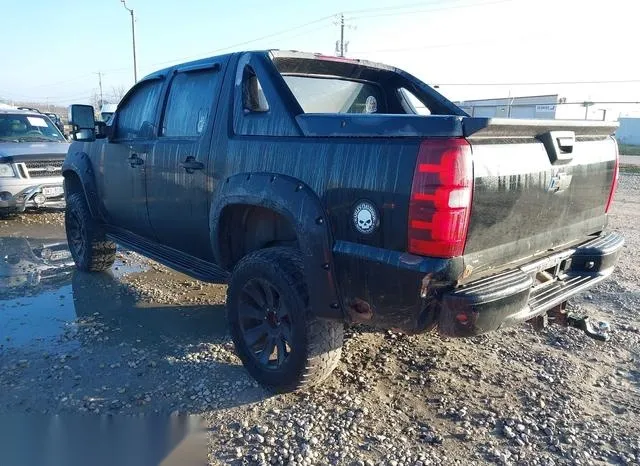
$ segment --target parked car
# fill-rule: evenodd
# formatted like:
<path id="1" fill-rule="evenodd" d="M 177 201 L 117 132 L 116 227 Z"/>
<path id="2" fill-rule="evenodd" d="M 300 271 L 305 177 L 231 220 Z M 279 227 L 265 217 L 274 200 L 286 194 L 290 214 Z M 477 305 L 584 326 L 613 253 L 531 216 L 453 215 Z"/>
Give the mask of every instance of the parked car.
<path id="1" fill-rule="evenodd" d="M 82 271 L 102 271 L 112 266 L 117 242 L 201 280 L 229 283 L 227 305 L 230 329 L 238 355 L 250 373 L 264 386 L 288 391 L 320 382 L 334 369 L 340 357 L 345 323 L 364 322 L 374 327 L 414 333 L 436 329 L 447 336 L 468 337 L 547 315 L 562 316 L 566 300 L 610 275 L 624 242 L 618 234 L 605 232 L 618 172 L 615 125 L 608 122 L 517 120 L 473 118 L 423 82 L 396 68 L 370 62 L 292 52 L 275 51 L 236 53 L 170 67 L 146 76 L 125 95 L 108 126 L 96 123 L 90 106 L 72 106 L 70 114 L 76 132 L 63 167 L 67 204 L 65 224 L 73 259 Z"/>
<path id="2" fill-rule="evenodd" d="M 36 111 L 24 110 L 0 109 L 0 214 L 24 211 L 26 207 L 40 207 L 53 204 L 61 204 L 64 200 L 62 169 L 62 164 L 69 145 L 64 136 L 48 117 Z"/>
<path id="3" fill-rule="evenodd" d="M 101 106 L 100 113 L 100 119 L 107 124 L 114 113 L 118 105 L 114 104 L 105 104 Z"/>
<path id="4" fill-rule="evenodd" d="M 64 136 L 65 132 L 65 128 L 60 116 L 52 112 L 42 112 L 38 109 L 33 107 L 17 107 L 17 109 L 22 110 L 38 113 L 45 115 L 49 118 L 60 131 Z"/>
<path id="5" fill-rule="evenodd" d="M 0 297 L 11 296 L 18 290 L 22 293 L 37 290 L 63 282 L 71 277 L 71 272 L 75 269 L 72 257 L 66 243 L 62 241 L 48 241 L 9 237 L 0 237 Z"/>

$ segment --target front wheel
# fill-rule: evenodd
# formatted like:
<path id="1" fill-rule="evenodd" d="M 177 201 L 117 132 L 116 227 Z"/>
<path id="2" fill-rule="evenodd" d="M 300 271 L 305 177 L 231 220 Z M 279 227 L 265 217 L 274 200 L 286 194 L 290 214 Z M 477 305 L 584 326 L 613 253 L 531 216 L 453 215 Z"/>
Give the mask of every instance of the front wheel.
<path id="1" fill-rule="evenodd" d="M 343 339 L 344 326 L 342 322 L 316 318 L 310 309 L 307 288 L 303 273 L 302 257 L 299 251 L 292 248 L 277 247 L 256 251 L 243 258 L 234 269 L 227 297 L 227 310 L 231 334 L 239 357 L 250 374 L 263 386 L 281 392 L 291 391 L 317 384 L 326 379 L 336 366 L 340 358 Z"/>
<path id="2" fill-rule="evenodd" d="M 82 271 L 89 272 L 97 272 L 109 269 L 115 261 L 116 245 L 107 239 L 104 231 L 100 225 L 93 219 L 85 198 L 82 193 L 73 193 L 67 198 L 65 214 L 65 227 L 69 248 L 77 268 Z"/>

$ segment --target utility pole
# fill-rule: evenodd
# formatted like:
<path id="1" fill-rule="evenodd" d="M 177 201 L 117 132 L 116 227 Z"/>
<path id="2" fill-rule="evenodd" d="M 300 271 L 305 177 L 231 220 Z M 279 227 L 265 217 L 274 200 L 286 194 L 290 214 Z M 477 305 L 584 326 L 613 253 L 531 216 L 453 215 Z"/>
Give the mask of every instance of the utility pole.
<path id="1" fill-rule="evenodd" d="M 345 24 L 345 20 L 343 12 L 339 16 L 338 21 L 333 23 L 339 25 L 340 29 L 340 39 L 336 43 L 336 54 L 340 57 L 344 57 L 348 47 L 349 42 L 344 40 L 344 31 L 345 27 L 355 29 L 355 27 Z"/>
<path id="2" fill-rule="evenodd" d="M 344 14 L 341 13 L 340 18 L 340 57 L 344 57 Z"/>
<path id="3" fill-rule="evenodd" d="M 100 72 L 95 73 L 98 75 L 99 80 L 100 98 L 100 106 L 102 106 L 104 102 L 103 97 L 103 90 L 101 77 L 102 73 Z"/>
<path id="4" fill-rule="evenodd" d="M 136 53 L 135 36 L 134 15 L 134 10 L 127 7 L 125 0 L 120 0 L 125 8 L 125 9 L 129 11 L 131 18 L 132 37 L 133 57 L 134 79 L 134 83 L 138 82 L 137 81 L 137 76 Z"/>

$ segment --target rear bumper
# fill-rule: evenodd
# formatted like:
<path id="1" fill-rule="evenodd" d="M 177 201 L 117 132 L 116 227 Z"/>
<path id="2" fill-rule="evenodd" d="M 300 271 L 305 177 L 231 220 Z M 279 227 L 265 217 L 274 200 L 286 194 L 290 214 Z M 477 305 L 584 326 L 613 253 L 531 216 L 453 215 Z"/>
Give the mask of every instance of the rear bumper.
<path id="1" fill-rule="evenodd" d="M 590 288 L 610 275 L 612 272 L 624 243 L 623 237 L 615 233 L 608 233 L 572 249 L 565 250 L 506 272 L 472 282 L 462 287 L 444 294 L 440 302 L 438 325 L 441 333 L 452 336 L 473 336 L 529 320 L 560 304 L 576 294 Z"/>
<path id="2" fill-rule="evenodd" d="M 442 334 L 458 337 L 474 336 L 531 319 L 542 314 L 576 294 L 593 286 L 611 274 L 625 240 L 616 233 L 607 233 L 573 248 L 560 251 L 510 270 L 476 280 L 456 289 L 450 286 L 462 276 L 464 268 L 461 258 L 447 259 L 425 258 L 352 243 L 338 241 L 334 247 L 337 281 L 342 299 L 342 305 L 351 321 L 364 322 L 376 327 L 397 329 L 409 333 L 416 333 L 437 327 Z"/>

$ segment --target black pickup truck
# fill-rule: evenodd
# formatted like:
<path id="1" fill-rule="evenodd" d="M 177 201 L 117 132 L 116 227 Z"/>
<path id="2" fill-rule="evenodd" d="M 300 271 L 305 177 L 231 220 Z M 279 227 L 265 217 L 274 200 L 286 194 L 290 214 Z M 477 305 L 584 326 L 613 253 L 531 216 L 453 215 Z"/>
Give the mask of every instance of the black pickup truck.
<path id="1" fill-rule="evenodd" d="M 257 381 L 281 391 L 321 382 L 339 362 L 345 322 L 415 333 L 436 329 L 449 336 L 471 336 L 553 313 L 558 317 L 567 299 L 611 274 L 624 240 L 619 235 L 604 232 L 618 176 L 617 145 L 612 135 L 617 125 L 605 122 L 513 120 L 471 117 L 420 80 L 396 68 L 369 62 L 294 52 L 271 51 L 234 53 L 170 67 L 143 78 L 122 99 L 109 125 L 94 121 L 94 109 L 76 104 L 69 109 L 75 136 L 63 166 L 67 202 L 66 230 L 74 260 L 81 270 L 100 271 L 112 266 L 116 242 L 199 279 L 229 284 L 227 305 L 230 330 L 240 358 Z"/>

